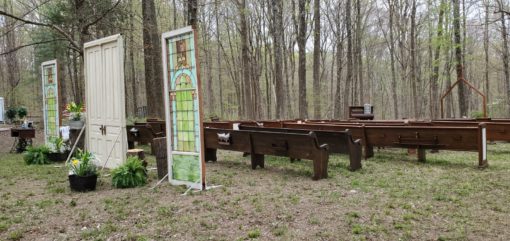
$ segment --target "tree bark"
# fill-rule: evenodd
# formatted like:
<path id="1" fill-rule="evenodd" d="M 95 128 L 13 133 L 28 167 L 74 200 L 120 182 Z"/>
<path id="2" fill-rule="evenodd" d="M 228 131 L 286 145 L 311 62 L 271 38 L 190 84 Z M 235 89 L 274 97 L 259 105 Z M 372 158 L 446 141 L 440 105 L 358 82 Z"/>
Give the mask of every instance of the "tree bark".
<path id="1" fill-rule="evenodd" d="M 394 25 L 394 6 L 392 2 L 393 1 L 388 0 L 389 8 L 389 28 L 390 46 L 390 50 L 391 72 L 391 88 L 393 99 L 393 109 L 394 119 L 398 119 L 399 117 L 399 109 L 397 93 L 396 73 L 395 66 L 395 47 L 394 28 L 393 23 Z"/>
<path id="2" fill-rule="evenodd" d="M 501 10 L 501 34 L 503 42 L 503 46 L 502 55 L 503 63 L 504 81 L 504 85 L 506 89 L 507 107 L 507 112 L 506 116 L 508 117 L 510 114 L 510 79 L 509 60 L 509 56 L 508 37 L 506 23 L 505 15 Z M 502 9 L 502 7 L 500 4 L 500 9 Z"/>
<path id="3" fill-rule="evenodd" d="M 241 0 L 238 3 L 238 8 L 240 16 L 240 26 L 241 44 L 241 48 L 242 68 L 244 88 L 243 87 L 244 97 L 244 116 L 252 121 L 255 117 L 255 110 L 253 101 L 253 97 L 251 88 L 251 75 L 250 73 L 251 65 L 248 42 L 249 34 L 246 12 L 247 14 L 246 0 Z"/>
<path id="4" fill-rule="evenodd" d="M 142 1 L 143 29 L 144 59 L 145 75 L 147 102 L 147 117 L 152 118 L 157 118 L 164 119 L 163 83 L 162 76 L 160 44 L 158 30 L 154 1 Z"/>
<path id="5" fill-rule="evenodd" d="M 434 59 L 432 63 L 433 67 L 433 70 L 431 78 L 431 98 L 430 102 L 431 106 L 431 118 L 436 120 L 439 116 L 439 107 L 438 103 L 439 99 L 439 87 L 438 82 L 439 74 L 440 54 L 441 46 L 443 42 L 443 23 L 446 5 L 446 0 L 441 0 L 439 8 L 439 13 L 437 29 L 436 46 L 434 53 Z"/>
<path id="6" fill-rule="evenodd" d="M 314 0 L 314 41 L 313 64 L 313 81 L 314 103 L 314 117 L 317 119 L 321 119 L 321 87 L 320 74 L 321 70 L 320 61 L 320 50 L 321 26 L 320 17 L 321 19 L 320 12 L 320 0 Z"/>
<path id="7" fill-rule="evenodd" d="M 489 4 L 487 1 L 485 4 L 485 12 L 484 33 L 484 53 L 485 69 L 484 73 L 485 87 L 485 92 L 487 103 L 491 103 L 490 98 L 490 93 L 489 72 Z"/>
<path id="8" fill-rule="evenodd" d="M 307 11 L 307 5 L 310 0 L 298 0 L 299 22 L 299 26 L 297 38 L 298 50 L 299 54 L 298 65 L 299 91 L 299 117 L 303 119 L 309 118 L 308 117 L 307 89 L 306 82 L 306 45 L 307 25 L 306 21 Z"/>
<path id="9" fill-rule="evenodd" d="M 413 98 L 413 108 L 414 118 L 419 118 L 418 96 L 417 89 L 417 82 L 419 81 L 417 77 L 416 48 L 416 0 L 412 0 L 411 15 L 410 47 L 411 67 L 411 82 Z"/>
<path id="10" fill-rule="evenodd" d="M 285 95 L 284 91 L 283 62 L 283 53 L 284 41 L 283 34 L 284 30 L 283 25 L 283 4 L 282 0 L 272 0 L 272 7 L 271 5 L 273 16 L 273 28 L 272 35 L 274 43 L 274 49 L 273 47 L 274 57 L 274 81 L 276 96 L 276 111 L 275 115 L 276 119 L 282 118 L 284 113 L 284 101 Z"/>
<path id="11" fill-rule="evenodd" d="M 453 11 L 454 17 L 453 21 L 454 33 L 454 40 L 456 65 L 457 81 L 464 80 L 464 69 L 462 63 L 463 56 L 462 49 L 462 45 L 460 27 L 460 0 L 452 0 L 453 6 Z M 465 92 L 465 87 L 463 82 L 458 83 L 458 94 L 459 108 L 461 117 L 467 116 L 467 102 Z"/>

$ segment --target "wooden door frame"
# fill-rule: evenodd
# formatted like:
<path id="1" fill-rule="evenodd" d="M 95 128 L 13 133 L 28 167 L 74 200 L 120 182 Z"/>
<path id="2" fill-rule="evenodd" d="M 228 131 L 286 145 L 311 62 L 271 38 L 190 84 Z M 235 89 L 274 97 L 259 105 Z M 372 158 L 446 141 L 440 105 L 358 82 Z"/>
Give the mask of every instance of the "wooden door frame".
<path id="1" fill-rule="evenodd" d="M 86 67 L 87 59 L 87 49 L 104 45 L 114 42 L 117 42 L 118 55 L 120 59 L 119 62 L 119 66 L 121 69 L 119 78 L 121 79 L 119 85 L 123 91 L 120 91 L 120 107 L 119 111 L 122 115 L 121 118 L 120 129 L 119 137 L 117 141 L 121 144 L 121 163 L 125 163 L 126 159 L 127 147 L 127 137 L 125 131 L 126 127 L 125 106 L 125 91 L 124 54 L 124 40 L 121 34 L 117 34 L 111 36 L 91 41 L 84 44 L 84 66 L 85 88 L 85 101 L 87 110 L 86 113 L 86 125 L 85 123 L 86 130 L 85 147 L 89 150 L 89 140 L 90 124 L 89 119 L 90 111 L 89 99 L 86 97 L 90 96 L 89 94 L 89 88 L 87 78 L 87 65 Z M 108 160 L 100 160 L 106 162 L 102 164 L 105 165 Z M 115 141 L 114 145 L 117 143 Z"/>

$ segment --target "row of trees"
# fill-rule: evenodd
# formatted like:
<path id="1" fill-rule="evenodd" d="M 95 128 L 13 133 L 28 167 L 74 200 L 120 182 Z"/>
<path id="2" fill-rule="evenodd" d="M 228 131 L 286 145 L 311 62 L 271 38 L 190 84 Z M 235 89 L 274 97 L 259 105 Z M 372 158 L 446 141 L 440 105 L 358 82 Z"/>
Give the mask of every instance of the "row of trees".
<path id="1" fill-rule="evenodd" d="M 344 118 L 348 105 L 375 104 L 377 118 L 440 118 L 440 98 L 452 84 L 463 78 L 487 95 L 490 115 L 497 117 L 509 116 L 510 110 L 510 84 L 508 38 L 508 3 L 502 0 L 306 0 L 157 0 L 153 1 L 117 0 L 33 0 L 26 2 L 2 0 L 0 14 L 1 45 L 0 92 L 12 102 L 25 102 L 32 97 L 37 101 L 38 95 L 26 95 L 27 92 L 40 93 L 38 67 L 42 61 L 54 58 L 60 59 L 64 102 L 71 100 L 80 101 L 84 99 L 82 43 L 97 38 L 122 32 L 126 40 L 126 87 L 128 114 L 133 117 L 139 107 L 148 106 L 149 116 L 163 117 L 160 33 L 193 23 L 199 31 L 201 72 L 207 115 L 216 115 L 225 118 L 271 119 L 278 118 Z M 482 100 L 461 81 L 456 91 L 445 99 L 445 117 L 479 115 Z"/>

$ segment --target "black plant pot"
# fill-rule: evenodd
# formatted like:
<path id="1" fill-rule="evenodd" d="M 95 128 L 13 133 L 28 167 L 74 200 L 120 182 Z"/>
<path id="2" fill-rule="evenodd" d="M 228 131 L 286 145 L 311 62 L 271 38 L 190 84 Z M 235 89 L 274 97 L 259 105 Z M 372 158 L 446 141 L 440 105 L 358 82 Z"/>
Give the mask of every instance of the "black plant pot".
<path id="1" fill-rule="evenodd" d="M 69 181 L 71 189 L 71 190 L 81 192 L 92 191 L 96 189 L 97 179 L 98 175 L 81 176 L 73 175 L 69 175 Z"/>
<path id="2" fill-rule="evenodd" d="M 50 160 L 54 162 L 61 162 L 66 161 L 68 156 L 70 152 L 71 151 L 67 151 L 63 153 L 48 153 L 47 155 L 49 160 Z"/>

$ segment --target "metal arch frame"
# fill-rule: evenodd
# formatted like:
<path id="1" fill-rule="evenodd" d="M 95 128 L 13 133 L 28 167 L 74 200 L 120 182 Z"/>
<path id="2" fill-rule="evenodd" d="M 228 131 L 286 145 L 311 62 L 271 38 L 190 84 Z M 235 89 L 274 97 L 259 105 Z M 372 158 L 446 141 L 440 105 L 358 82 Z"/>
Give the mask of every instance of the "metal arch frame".
<path id="1" fill-rule="evenodd" d="M 462 78 L 458 80 L 451 86 L 449 88 L 446 92 L 446 93 L 442 95 L 440 99 L 441 105 L 441 117 L 443 120 L 444 116 L 444 99 L 452 92 L 453 88 L 454 88 L 461 82 L 465 83 L 468 87 L 480 96 L 482 97 L 483 105 L 483 117 L 486 118 L 487 118 L 487 109 L 486 96 L 469 82 L 463 78 Z"/>

